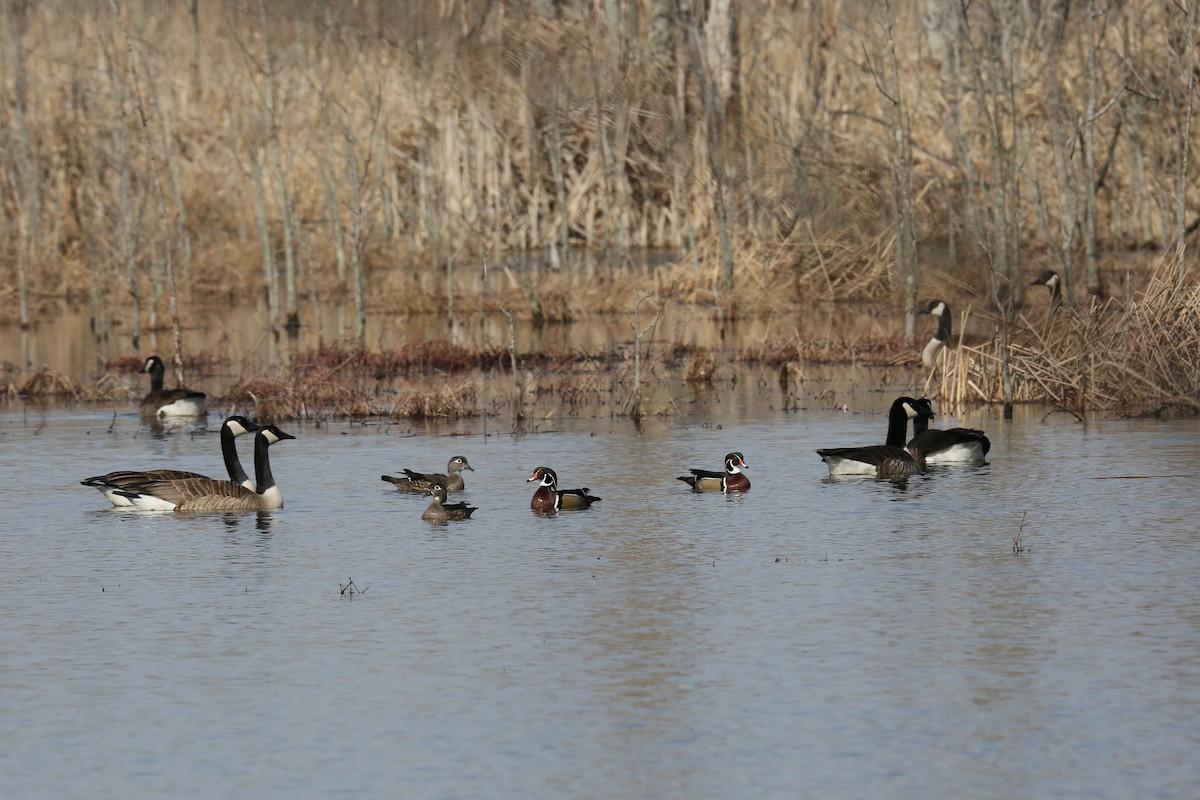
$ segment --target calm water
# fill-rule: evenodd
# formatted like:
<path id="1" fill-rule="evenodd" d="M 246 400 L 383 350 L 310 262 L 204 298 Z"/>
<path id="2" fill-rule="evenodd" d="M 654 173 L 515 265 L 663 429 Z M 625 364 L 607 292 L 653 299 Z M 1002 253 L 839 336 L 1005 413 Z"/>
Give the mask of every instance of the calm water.
<path id="1" fill-rule="evenodd" d="M 111 411 L 4 412 L 0 420 L 6 490 L 0 550 L 0 793 L 5 797 L 479 797 L 666 798 L 1193 797 L 1200 782 L 1200 422 L 1104 421 L 1084 426 L 1065 416 L 972 417 L 994 440 L 990 466 L 942 470 L 901 485 L 860 479 L 830 481 L 813 448 L 882 440 L 886 397 L 865 413 L 751 411 L 729 419 L 718 404 L 701 416 L 653 421 L 643 437 L 609 419 L 553 422 L 561 430 L 518 438 L 483 434 L 482 421 L 410 434 L 404 427 L 284 426 L 300 438 L 273 448 L 273 464 L 288 506 L 272 515 L 185 516 L 117 513 L 78 479 L 113 469 L 170 466 L 220 472 L 217 435 L 153 437 L 125 414 L 110 433 Z M 397 494 L 378 477 L 406 466 L 438 470 L 456 452 L 470 457 L 467 499 L 481 508 L 473 521 L 439 526 L 420 521 L 425 499 Z M 528 474 L 542 463 L 556 468 L 565 486 L 588 485 L 605 499 L 592 510 L 539 519 L 528 510 Z M 746 496 L 691 495 L 674 477 L 692 466 L 714 468 L 735 448 L 747 454 L 754 488 Z M 1011 542 L 1025 513 L 1025 553 L 1014 555 Z M 363 593 L 349 598 L 338 591 L 351 578 Z"/>

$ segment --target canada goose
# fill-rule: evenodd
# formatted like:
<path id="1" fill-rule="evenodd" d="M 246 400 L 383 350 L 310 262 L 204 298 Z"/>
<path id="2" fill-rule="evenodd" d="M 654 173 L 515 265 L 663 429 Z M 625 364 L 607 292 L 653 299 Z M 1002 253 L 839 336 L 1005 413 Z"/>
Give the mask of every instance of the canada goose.
<path id="1" fill-rule="evenodd" d="M 585 509 L 602 498 L 592 495 L 588 488 L 561 490 L 557 488 L 557 476 L 554 470 L 547 467 L 538 467 L 526 482 L 539 482 L 539 486 L 531 500 L 531 509 L 540 512 L 551 512 L 560 510 Z"/>
<path id="2" fill-rule="evenodd" d="M 154 480 L 132 486 L 127 490 L 117 490 L 117 493 L 129 499 L 135 507 L 141 510 L 191 512 L 215 512 L 253 510 L 273 510 L 283 507 L 283 497 L 272 476 L 268 452 L 269 446 L 281 440 L 295 438 L 272 424 L 259 429 L 255 435 L 255 456 L 256 488 L 252 490 L 231 482 L 202 477 L 171 480 Z"/>
<path id="3" fill-rule="evenodd" d="M 914 436 L 908 443 L 907 448 L 910 452 L 923 454 L 927 464 L 964 463 L 983 464 L 990 447 L 990 441 L 983 431 L 965 428 L 939 429 L 928 429 L 929 421 L 934 417 L 931 404 L 928 398 L 921 398 L 917 403 L 918 414 L 913 419 Z"/>
<path id="4" fill-rule="evenodd" d="M 118 494 L 118 490 L 129 490 L 139 484 L 159 480 L 176 480 L 190 478 L 208 478 L 197 473 L 178 470 L 157 469 L 142 471 L 117 471 L 83 480 L 80 484 L 97 488 L 116 507 L 130 508 L 134 505 L 129 498 Z M 235 415 L 228 418 L 222 423 L 220 434 L 222 453 L 230 481 L 252 490 L 256 484 L 247 476 L 238 458 L 235 439 L 239 436 L 257 431 L 259 426 L 244 417 Z"/>
<path id="5" fill-rule="evenodd" d="M 924 308 L 920 310 L 919 314 L 936 316 L 938 320 L 938 326 L 933 336 L 924 349 L 922 355 L 922 361 L 925 367 L 932 367 L 937 354 L 946 346 L 951 334 L 951 319 L 952 315 L 949 307 L 943 300 L 932 300 Z"/>
<path id="6" fill-rule="evenodd" d="M 445 487 L 435 483 L 425 494 L 434 498 L 422 514 L 422 519 L 437 522 L 451 520 L 462 520 L 470 518 L 471 514 L 478 509 L 463 502 L 450 504 L 446 502 L 447 495 Z"/>
<path id="7" fill-rule="evenodd" d="M 742 453 L 738 452 L 728 453 L 725 459 L 725 468 L 723 472 L 700 469 L 690 469 L 692 476 L 681 476 L 676 479 L 688 484 L 694 492 L 718 492 L 745 491 L 750 489 L 750 480 L 742 470 L 749 468 Z"/>
<path id="8" fill-rule="evenodd" d="M 454 456 L 447 464 L 447 474 L 433 473 L 421 473 L 408 469 L 404 469 L 405 476 L 401 477 L 382 475 L 381 480 L 394 484 L 398 490 L 404 491 L 425 493 L 435 485 L 441 485 L 449 492 L 457 492 L 465 490 L 465 483 L 461 474 L 462 470 L 474 471 L 464 456 Z"/>
<path id="9" fill-rule="evenodd" d="M 1046 269 L 1029 285 L 1034 286 L 1040 285 L 1045 286 L 1049 289 L 1051 297 L 1051 310 L 1055 310 L 1063 305 L 1062 294 L 1061 279 L 1059 274 L 1055 270 Z"/>
<path id="10" fill-rule="evenodd" d="M 163 388 L 165 369 L 162 359 L 155 354 L 146 359 L 139 373 L 150 373 L 151 390 L 143 399 L 141 405 L 141 414 L 153 416 L 203 416 L 207 413 L 205 393 L 182 388 L 169 390 Z"/>
<path id="11" fill-rule="evenodd" d="M 827 465 L 831 476 L 850 475 L 877 475 L 883 477 L 903 476 L 925 472 L 925 457 L 920 453 L 913 453 L 904 448 L 908 422 L 922 413 L 915 399 L 908 397 L 900 397 L 893 403 L 889 412 L 888 434 L 885 445 L 823 449 L 816 451 Z"/>

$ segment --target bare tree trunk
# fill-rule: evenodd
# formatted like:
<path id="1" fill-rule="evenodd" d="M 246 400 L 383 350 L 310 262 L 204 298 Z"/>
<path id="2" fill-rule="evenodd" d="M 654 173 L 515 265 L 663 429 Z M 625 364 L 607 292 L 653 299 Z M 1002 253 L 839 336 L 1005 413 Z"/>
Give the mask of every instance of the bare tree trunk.
<path id="1" fill-rule="evenodd" d="M 365 241 L 364 226 L 364 213 L 362 191 L 362 178 L 360 174 L 354 134 L 348 123 L 343 130 L 346 165 L 346 172 L 350 191 L 351 235 L 350 245 L 351 267 L 354 284 L 354 299 L 356 326 L 355 334 L 361 348 L 366 346 L 366 309 L 365 305 L 366 283 L 363 259 L 363 249 Z"/>
<path id="2" fill-rule="evenodd" d="M 1081 136 L 1084 182 L 1084 212 L 1083 227 L 1086 286 L 1088 293 L 1095 297 L 1103 295 L 1097 244 L 1097 204 L 1096 187 L 1098 178 L 1095 157 L 1095 124 L 1098 113 L 1098 77 L 1097 50 L 1099 43 L 1096 29 L 1096 13 L 1093 0 L 1088 0 L 1085 17 L 1086 34 L 1087 88 L 1086 106 L 1081 123 Z"/>
<path id="3" fill-rule="evenodd" d="M 133 93 L 139 115 L 144 147 L 150 167 L 162 239 L 161 251 L 167 285 L 174 349 L 174 362 L 177 385 L 185 386 L 182 349 L 182 337 L 178 305 L 178 294 L 173 265 L 173 244 L 165 191 L 163 187 L 159 158 L 154 146 L 155 139 L 150 129 L 151 123 L 163 124 L 161 111 L 155 93 L 143 87 L 138 65 L 143 62 L 139 52 L 135 51 L 133 41 L 125 19 L 116 8 L 116 0 L 110 0 L 113 11 L 121 21 L 126 43 L 128 65 L 133 83 Z"/>
<path id="4" fill-rule="evenodd" d="M 905 338 L 907 347 L 912 345 L 915 333 L 917 245 L 910 113 L 903 99 L 895 44 L 890 0 L 884 0 L 883 32 L 885 37 L 884 56 L 887 62 L 881 65 L 876 77 L 878 90 L 883 94 L 886 106 L 890 109 L 889 160 L 893 178 L 894 203 L 897 215 L 896 224 L 896 248 L 897 268 L 904 284 Z"/>
<path id="5" fill-rule="evenodd" d="M 283 239 L 284 271 L 284 309 L 289 327 L 298 322 L 296 299 L 296 272 L 293 240 L 295 235 L 294 222 L 283 164 L 279 131 L 280 110 L 278 106 L 278 92 L 276 84 L 277 66 L 272 49 L 265 0 L 259 0 L 259 12 L 263 51 L 264 100 L 268 119 L 268 157 L 273 174 Z"/>
<path id="6" fill-rule="evenodd" d="M 188 0 L 188 14 L 191 38 L 191 92 L 194 98 L 198 100 L 203 96 L 203 85 L 200 68 L 200 49 L 199 0 Z"/>
<path id="7" fill-rule="evenodd" d="M 1186 214 L 1187 202 L 1186 198 L 1189 179 L 1188 171 L 1192 144 L 1191 134 L 1194 112 L 1194 102 L 1196 82 L 1196 44 L 1197 4 L 1196 0 L 1190 0 L 1186 7 L 1186 16 L 1183 72 L 1186 76 L 1186 95 L 1184 121 L 1179 134 L 1178 143 L 1177 173 L 1175 183 L 1175 244 L 1177 248 L 1181 274 L 1186 270 L 1187 260 L 1185 256 L 1187 225 Z"/>
<path id="8" fill-rule="evenodd" d="M 574 285 L 573 264 L 570 251 L 570 212 L 567 201 L 566 184 L 563 165 L 564 149 L 560 117 L 560 81 L 556 73 L 553 88 L 550 135 L 552 140 L 552 148 L 550 159 L 555 187 L 555 200 L 559 213 L 559 230 L 557 236 L 561 250 L 559 260 L 569 285 Z M 551 243 L 556 240 L 552 236 Z"/>
<path id="9" fill-rule="evenodd" d="M 280 316 L 277 274 L 274 259 L 274 250 L 271 239 L 266 198 L 267 194 L 266 183 L 262 168 L 260 152 L 251 144 L 247 149 L 251 165 L 258 233 L 262 256 L 262 264 L 268 304 L 269 328 L 277 336 L 280 328 Z"/>
<path id="10" fill-rule="evenodd" d="M 29 289 L 29 276 L 28 267 L 35 245 L 41 238 L 41 204 L 36 153 L 30 138 L 27 116 L 27 80 L 23 46 L 21 34 L 23 9 L 18 0 L 5 0 L 5 26 L 9 66 L 12 74 L 14 93 L 10 104 L 13 135 L 17 149 L 16 158 L 20 180 L 19 221 L 17 227 L 17 240 L 19 319 L 22 329 L 28 329 L 31 325 L 28 297 Z"/>

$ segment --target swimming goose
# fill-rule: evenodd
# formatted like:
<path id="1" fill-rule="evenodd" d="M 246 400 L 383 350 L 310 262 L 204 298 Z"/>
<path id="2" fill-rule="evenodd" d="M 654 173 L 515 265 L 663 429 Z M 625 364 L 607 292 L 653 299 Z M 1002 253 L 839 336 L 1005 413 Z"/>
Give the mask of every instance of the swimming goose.
<path id="1" fill-rule="evenodd" d="M 701 469 L 690 469 L 692 476 L 681 476 L 677 478 L 691 486 L 694 492 L 719 492 L 744 491 L 750 489 L 750 481 L 742 470 L 748 467 L 741 452 L 732 452 L 725 457 L 725 470 L 721 472 Z"/>
<path id="2" fill-rule="evenodd" d="M 169 390 L 163 388 L 165 369 L 162 359 L 155 354 L 146 359 L 139 373 L 150 373 L 151 391 L 143 398 L 140 410 L 143 415 L 158 416 L 203 416 L 207 413 L 205 393 L 182 388 Z"/>
<path id="3" fill-rule="evenodd" d="M 929 421 L 934 417 L 931 404 L 928 398 L 921 398 L 917 403 L 918 415 L 913 418 L 914 437 L 908 442 L 907 449 L 914 453 L 920 452 L 925 458 L 927 464 L 960 463 L 983 464 L 990 447 L 990 441 L 983 431 L 965 428 L 937 429 L 928 429 Z"/>
<path id="4" fill-rule="evenodd" d="M 462 520 L 470 518 L 471 514 L 478 509 L 463 502 L 450 504 L 446 503 L 447 495 L 445 487 L 435 483 L 425 494 L 434 498 L 422 514 L 422 520 L 437 522 L 451 520 Z"/>
<path id="5" fill-rule="evenodd" d="M 449 492 L 457 492 L 465 490 L 465 483 L 462 476 L 462 470 L 474 471 L 464 456 L 454 456 L 447 464 L 447 474 L 433 473 L 421 473 L 408 469 L 404 469 L 405 476 L 401 477 L 382 475 L 381 480 L 394 484 L 398 490 L 412 492 L 427 493 L 434 485 L 441 485 Z"/>
<path id="6" fill-rule="evenodd" d="M 938 318 L 938 326 L 933 336 L 924 349 L 922 355 L 922 361 L 925 367 L 933 366 L 934 360 L 942 348 L 946 346 L 951 334 L 951 319 L 952 315 L 949 307 L 943 300 L 932 300 L 918 313 L 922 315 L 931 315 Z"/>
<path id="7" fill-rule="evenodd" d="M 551 512 L 559 510 L 586 509 L 603 498 L 592 495 L 588 488 L 561 490 L 557 488 L 557 476 L 554 470 L 547 467 L 538 467 L 526 482 L 539 482 L 539 486 L 531 500 L 531 509 L 540 512 Z"/>
<path id="8" fill-rule="evenodd" d="M 256 488 L 252 490 L 233 482 L 201 477 L 172 480 L 155 480 L 135 485 L 127 490 L 117 490 L 118 494 L 129 499 L 135 507 L 141 510 L 191 512 L 215 512 L 253 510 L 271 510 L 283 508 L 283 497 L 272 476 L 268 452 L 269 446 L 282 440 L 295 438 L 272 424 L 259 429 L 255 435 L 255 456 Z"/>
<path id="9" fill-rule="evenodd" d="M 904 448 L 908 422 L 922 413 L 915 399 L 908 397 L 900 397 L 893 403 L 889 412 L 888 434 L 885 445 L 823 449 L 816 451 L 827 465 L 831 476 L 850 475 L 875 475 L 883 477 L 905 476 L 924 472 L 926 462 L 923 454 L 911 452 Z"/>
<path id="10" fill-rule="evenodd" d="M 96 487 L 116 507 L 132 508 L 133 504 L 129 498 L 118 494 L 119 490 L 129 490 L 139 484 L 157 480 L 175 480 L 189 478 L 208 478 L 197 473 L 178 470 L 157 469 L 155 470 L 136 471 L 130 470 L 116 471 L 82 480 L 81 485 Z M 252 490 L 256 487 L 254 481 L 246 475 L 238 457 L 235 440 L 239 436 L 257 431 L 259 426 L 242 416 L 234 415 L 222 422 L 220 433 L 222 453 L 230 481 Z"/>
<path id="11" fill-rule="evenodd" d="M 1055 270 L 1046 269 L 1029 285 L 1034 286 L 1041 285 L 1045 286 L 1049 289 L 1051 297 L 1051 310 L 1055 310 L 1062 306 L 1062 291 L 1060 275 Z"/>

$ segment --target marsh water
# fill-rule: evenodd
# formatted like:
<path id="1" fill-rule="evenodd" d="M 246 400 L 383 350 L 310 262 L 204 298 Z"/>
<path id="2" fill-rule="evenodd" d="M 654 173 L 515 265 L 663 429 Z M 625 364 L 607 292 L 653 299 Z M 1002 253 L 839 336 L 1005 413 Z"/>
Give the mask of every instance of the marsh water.
<path id="1" fill-rule="evenodd" d="M 828 478 L 814 447 L 880 441 L 889 395 L 865 392 L 841 409 L 815 403 L 788 413 L 765 391 L 700 398 L 636 432 L 627 420 L 598 415 L 542 421 L 537 435 L 510 436 L 485 419 L 425 427 L 335 423 L 285 426 L 298 438 L 273 447 L 272 463 L 287 506 L 268 514 L 174 515 L 118 512 L 79 479 L 118 468 L 174 467 L 220 472 L 218 436 L 186 430 L 154 436 L 130 408 L 50 409 L 9 405 L 0 415 L 5 494 L 0 552 L 0 794 L 6 797 L 496 797 L 663 798 L 1192 797 L 1200 783 L 1200 421 L 1087 420 L 1025 408 L 1007 423 L 983 409 L 960 421 L 987 430 L 994 446 L 987 466 L 939 469 L 904 482 Z M 480 509 L 470 521 L 437 525 L 419 519 L 426 500 L 397 493 L 379 477 L 405 467 L 438 470 L 457 452 L 472 462 L 464 498 Z M 542 518 L 530 512 L 528 474 L 540 464 L 556 468 L 564 487 L 586 485 L 605 499 L 589 511 Z M 717 468 L 731 449 L 744 452 L 754 485 L 744 496 L 694 495 L 675 478 L 691 467 Z"/>

